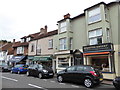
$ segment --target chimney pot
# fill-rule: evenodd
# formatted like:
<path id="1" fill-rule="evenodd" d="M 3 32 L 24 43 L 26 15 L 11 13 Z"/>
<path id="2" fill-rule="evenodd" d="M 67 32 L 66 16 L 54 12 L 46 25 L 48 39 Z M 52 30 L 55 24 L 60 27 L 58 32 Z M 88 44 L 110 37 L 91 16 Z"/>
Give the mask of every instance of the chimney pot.
<path id="1" fill-rule="evenodd" d="M 65 15 L 64 14 L 64 19 L 70 18 L 70 14 L 69 13 Z"/>
<path id="2" fill-rule="evenodd" d="M 15 42 L 15 39 L 13 39 L 13 42 Z"/>

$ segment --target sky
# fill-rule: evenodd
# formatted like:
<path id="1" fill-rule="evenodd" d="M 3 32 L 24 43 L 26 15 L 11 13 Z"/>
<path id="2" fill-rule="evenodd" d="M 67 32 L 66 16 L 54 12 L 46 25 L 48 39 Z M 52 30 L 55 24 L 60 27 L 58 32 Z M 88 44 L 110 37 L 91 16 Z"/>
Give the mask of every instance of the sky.
<path id="1" fill-rule="evenodd" d="M 15 41 L 19 41 L 21 37 L 26 36 L 30 34 L 39 32 L 41 27 L 42 29 L 46 24 L 48 27 L 48 31 L 52 31 L 57 29 L 57 21 L 61 20 L 65 14 L 70 13 L 71 17 L 71 18 L 76 16 L 84 12 L 84 8 L 85 9 L 91 6 L 103 1 L 103 2 L 108 3 L 116 0 L 0 0 L 0 40 L 14 41 L 12 40 L 15 39 L 17 40 Z"/>

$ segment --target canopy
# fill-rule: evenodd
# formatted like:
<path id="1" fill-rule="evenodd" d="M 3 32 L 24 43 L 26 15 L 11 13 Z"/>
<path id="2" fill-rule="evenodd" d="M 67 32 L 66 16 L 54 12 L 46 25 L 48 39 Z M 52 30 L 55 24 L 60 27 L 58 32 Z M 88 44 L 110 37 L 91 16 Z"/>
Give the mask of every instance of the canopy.
<path id="1" fill-rule="evenodd" d="M 45 57 L 41 56 L 34 56 L 33 62 L 34 61 L 49 61 L 53 59 L 49 56 L 43 56 Z"/>
<path id="2" fill-rule="evenodd" d="M 11 62 L 17 62 L 15 63 L 22 61 L 20 60 L 24 60 L 26 56 L 13 56 L 10 61 Z"/>

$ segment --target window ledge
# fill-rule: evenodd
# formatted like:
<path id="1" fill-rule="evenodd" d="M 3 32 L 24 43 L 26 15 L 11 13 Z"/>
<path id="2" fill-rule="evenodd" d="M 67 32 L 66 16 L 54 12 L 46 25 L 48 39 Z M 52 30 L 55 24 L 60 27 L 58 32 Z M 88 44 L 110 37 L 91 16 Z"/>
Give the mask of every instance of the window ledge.
<path id="1" fill-rule="evenodd" d="M 48 48 L 48 50 L 54 49 L 52 48 Z"/>
<path id="2" fill-rule="evenodd" d="M 62 32 L 59 32 L 59 34 L 62 34 L 68 32 L 66 31 Z"/>
<path id="3" fill-rule="evenodd" d="M 92 22 L 88 23 L 88 25 L 91 25 L 102 21 L 103 20 L 99 20 Z"/>

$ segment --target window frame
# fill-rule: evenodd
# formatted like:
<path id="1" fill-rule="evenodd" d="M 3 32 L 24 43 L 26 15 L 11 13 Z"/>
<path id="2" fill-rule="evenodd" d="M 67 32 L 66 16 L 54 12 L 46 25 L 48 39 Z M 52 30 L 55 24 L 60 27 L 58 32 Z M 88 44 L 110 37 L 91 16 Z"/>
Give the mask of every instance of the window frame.
<path id="1" fill-rule="evenodd" d="M 48 42 L 48 49 L 53 49 L 53 39 L 49 39 Z"/>
<path id="2" fill-rule="evenodd" d="M 60 33 L 66 32 L 67 30 L 67 22 L 65 21 L 63 22 L 61 22 L 60 25 Z"/>
<path id="3" fill-rule="evenodd" d="M 103 35 L 103 31 L 102 28 L 100 28 L 98 29 L 90 30 L 88 33 L 89 45 L 90 45 L 100 44 L 104 41 L 102 41 L 103 39 L 102 40 Z M 94 43 L 92 44 L 91 41 L 93 38 L 95 40 L 96 38 L 96 43 Z M 100 30 L 101 30 L 100 35 L 98 35 L 97 31 Z M 101 43 L 98 42 L 98 39 L 101 38 Z M 89 34 L 92 32 L 94 33 L 94 36 Z"/>
<path id="4" fill-rule="evenodd" d="M 59 50 L 66 50 L 67 48 L 67 38 L 66 37 L 64 38 L 59 39 Z M 63 40 L 63 41 L 62 42 L 62 40 Z M 61 47 L 62 47 L 62 48 L 61 49 Z"/>
<path id="5" fill-rule="evenodd" d="M 88 24 L 89 24 L 100 21 L 102 17 L 101 16 L 101 9 L 102 8 L 98 7 L 93 9 L 88 11 Z M 90 18 L 94 19 L 93 18 L 95 19 L 96 16 L 98 16 L 99 14 L 99 18 L 95 20 L 90 20 L 92 19 Z M 95 13 L 91 15 L 90 16 L 91 13 Z M 97 13 L 97 9 L 99 9 L 98 11 Z"/>

